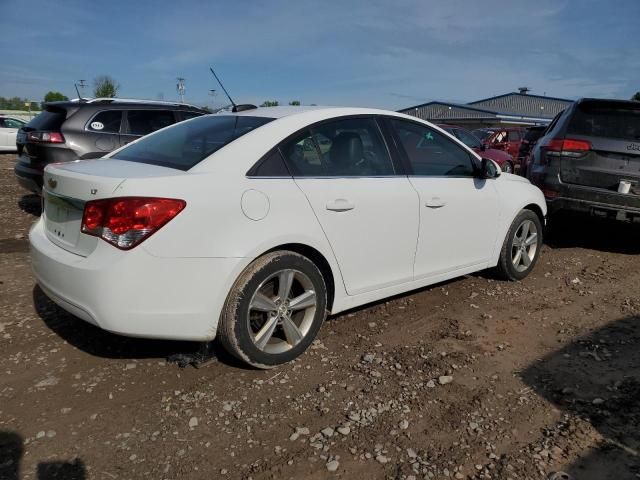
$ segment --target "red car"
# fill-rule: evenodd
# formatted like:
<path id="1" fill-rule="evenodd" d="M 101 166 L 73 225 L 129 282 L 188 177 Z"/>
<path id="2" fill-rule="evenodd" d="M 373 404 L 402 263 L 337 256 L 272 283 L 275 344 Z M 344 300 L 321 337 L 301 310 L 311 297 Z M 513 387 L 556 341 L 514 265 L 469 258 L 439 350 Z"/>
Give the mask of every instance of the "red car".
<path id="1" fill-rule="evenodd" d="M 525 132 L 525 128 L 513 127 L 509 127 L 507 128 L 487 128 L 475 130 L 474 129 L 473 134 L 480 138 L 483 144 L 490 148 L 495 149 L 502 150 L 506 152 L 514 158 L 518 158 L 518 156 Z"/>
<path id="2" fill-rule="evenodd" d="M 458 139 L 482 157 L 495 161 L 501 168 L 505 172 L 510 173 L 514 173 L 515 164 L 513 157 L 504 151 L 492 148 L 487 148 L 474 134 L 469 131 L 457 126 L 442 124 L 438 125 L 438 126 Z"/>

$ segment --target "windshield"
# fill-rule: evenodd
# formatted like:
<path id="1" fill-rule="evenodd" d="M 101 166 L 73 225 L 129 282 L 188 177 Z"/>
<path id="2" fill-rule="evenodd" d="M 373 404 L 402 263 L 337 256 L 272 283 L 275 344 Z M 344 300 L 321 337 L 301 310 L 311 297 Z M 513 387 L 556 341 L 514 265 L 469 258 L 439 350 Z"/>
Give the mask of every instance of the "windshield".
<path id="1" fill-rule="evenodd" d="M 474 149 L 481 149 L 481 143 L 479 139 L 470 132 L 460 129 L 456 129 L 454 135 L 464 143 L 467 147 Z"/>
<path id="2" fill-rule="evenodd" d="M 483 141 L 489 137 L 489 136 L 494 132 L 490 130 L 478 129 L 477 130 L 473 130 L 473 134 L 482 141 Z"/>
<path id="3" fill-rule="evenodd" d="M 188 170 L 219 149 L 245 134 L 273 120 L 272 118 L 229 115 L 207 115 L 184 122 L 179 123 L 156 134 L 145 137 L 115 154 L 113 158 L 134 162 L 152 164 L 182 170 Z"/>

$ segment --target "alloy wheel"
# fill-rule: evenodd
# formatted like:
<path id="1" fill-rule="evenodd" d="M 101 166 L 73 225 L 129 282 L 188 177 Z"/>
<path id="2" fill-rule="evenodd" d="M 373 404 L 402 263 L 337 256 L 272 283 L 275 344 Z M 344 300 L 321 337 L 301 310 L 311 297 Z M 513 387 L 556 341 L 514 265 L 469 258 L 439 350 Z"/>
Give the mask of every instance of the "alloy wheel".
<path id="1" fill-rule="evenodd" d="M 272 354 L 285 352 L 293 348 L 305 338 L 312 326 L 317 306 L 316 293 L 308 276 L 298 270 L 286 269 L 274 273 L 261 283 L 253 295 L 249 306 L 248 325 L 253 343 L 260 350 L 266 353 Z"/>
<path id="2" fill-rule="evenodd" d="M 511 253 L 511 257 L 514 268 L 520 273 L 528 269 L 535 258 L 538 247 L 538 233 L 537 228 L 534 222 L 527 219 L 522 222 L 517 229 L 512 242 Z"/>

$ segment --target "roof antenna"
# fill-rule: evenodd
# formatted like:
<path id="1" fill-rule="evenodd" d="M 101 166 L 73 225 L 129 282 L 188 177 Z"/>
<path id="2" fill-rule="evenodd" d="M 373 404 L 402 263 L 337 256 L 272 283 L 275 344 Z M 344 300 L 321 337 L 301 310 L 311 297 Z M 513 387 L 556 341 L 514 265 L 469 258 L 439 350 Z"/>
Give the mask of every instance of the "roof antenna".
<path id="1" fill-rule="evenodd" d="M 210 70 L 213 75 L 230 101 L 233 107 L 231 111 L 235 113 L 247 110 L 256 109 L 258 108 L 254 105 L 246 104 L 237 105 L 233 100 L 214 71 L 212 67 L 210 67 Z"/>
<path id="2" fill-rule="evenodd" d="M 78 84 L 75 82 L 74 81 L 74 86 L 78 95 L 78 98 L 80 102 L 84 101 L 84 100 L 80 93 L 78 88 Z M 84 88 L 84 80 L 79 80 L 80 84 L 81 87 Z"/>
<path id="3" fill-rule="evenodd" d="M 212 67 L 210 67 L 210 70 L 213 75 L 230 101 L 234 108 L 237 106 L 217 76 Z"/>

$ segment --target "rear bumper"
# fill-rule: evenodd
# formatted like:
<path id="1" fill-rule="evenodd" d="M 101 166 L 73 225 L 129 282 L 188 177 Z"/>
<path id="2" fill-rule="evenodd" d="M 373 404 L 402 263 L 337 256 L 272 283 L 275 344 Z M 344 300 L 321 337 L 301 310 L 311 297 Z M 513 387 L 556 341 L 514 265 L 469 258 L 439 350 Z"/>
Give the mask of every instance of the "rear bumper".
<path id="1" fill-rule="evenodd" d="M 640 196 L 632 194 L 623 194 L 610 190 L 566 183 L 561 180 L 559 169 L 548 166 L 544 167 L 532 164 L 528 173 L 529 180 L 541 189 L 545 197 L 551 214 L 560 210 L 567 210 L 583 212 L 601 216 L 610 216 L 624 219 L 627 213 L 631 219 L 640 215 Z M 617 212 L 625 214 L 621 216 Z"/>
<path id="2" fill-rule="evenodd" d="M 108 331 L 127 336 L 181 340 L 204 341 L 215 338 L 218 321 L 229 289 L 248 260 L 241 258 L 161 258 L 152 256 L 141 246 L 127 252 L 121 251 L 103 242 L 87 258 L 68 252 L 52 243 L 46 236 L 42 220 L 38 221 L 29 234 L 33 270 L 39 285 L 52 301 L 79 318 Z"/>
<path id="3" fill-rule="evenodd" d="M 22 187 L 37 194 L 41 194 L 43 181 L 43 171 L 30 166 L 29 160 L 23 157 L 19 157 L 14 170 L 15 175 L 18 182 Z"/>
<path id="4" fill-rule="evenodd" d="M 599 216 L 608 217 L 608 216 L 626 219 L 624 214 L 621 218 L 618 212 L 628 214 L 630 220 L 636 216 L 640 217 L 640 196 L 632 195 L 585 187 L 562 185 L 562 187 L 555 198 L 549 198 L 546 192 L 549 209 L 551 213 L 561 210 L 568 210 L 584 212 Z"/>

